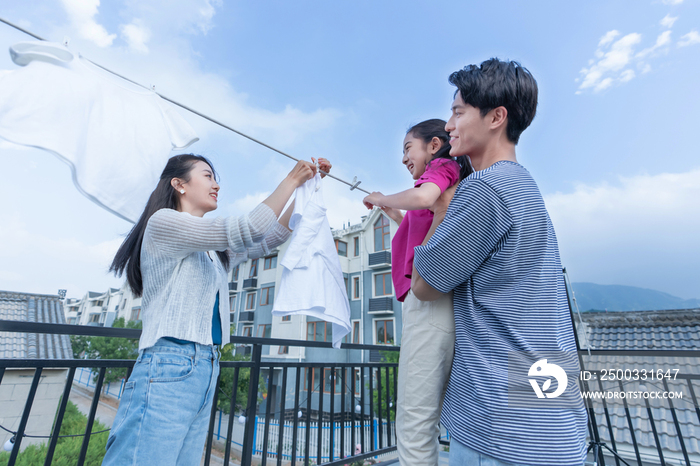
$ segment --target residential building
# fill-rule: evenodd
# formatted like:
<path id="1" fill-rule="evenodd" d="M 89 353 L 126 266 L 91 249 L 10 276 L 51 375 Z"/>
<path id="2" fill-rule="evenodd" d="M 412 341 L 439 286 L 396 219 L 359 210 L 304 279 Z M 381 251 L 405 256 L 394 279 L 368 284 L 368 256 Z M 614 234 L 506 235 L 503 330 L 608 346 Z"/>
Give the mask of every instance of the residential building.
<path id="1" fill-rule="evenodd" d="M 69 336 L 28 333 L 0 332 L 0 359 L 74 359 Z M 4 320 L 59 324 L 65 324 L 63 305 L 61 298 L 57 295 L 44 295 L 5 291 L 0 291 L 0 319 Z M 67 369 L 47 368 L 42 369 L 41 376 L 25 431 L 26 435 L 43 436 L 50 435 L 58 405 L 65 384 Z M 1 376 L 0 393 L 0 425 L 14 432 L 18 429 L 34 374 L 34 369 L 6 368 Z M 31 444 L 44 443 L 46 439 L 36 438 L 27 438 L 22 441 L 22 449 Z M 13 436 L 4 430 L 0 430 L 0 446 Z"/>
<path id="2" fill-rule="evenodd" d="M 401 345 L 401 303 L 396 299 L 391 278 L 391 241 L 399 226 L 379 209 L 375 209 L 358 223 L 339 230 L 332 230 L 344 278 L 351 311 L 351 332 L 343 341 L 347 343 L 385 345 Z M 280 262 L 288 246 L 288 241 L 266 257 L 249 260 L 234 268 L 231 273 L 229 287 L 231 310 L 232 333 L 241 336 L 252 336 L 299 340 L 332 341 L 332 325 L 322 320 L 304 315 L 272 316 L 271 311 L 278 292 L 282 271 Z M 263 348 L 263 360 L 273 362 L 303 361 L 333 363 L 359 363 L 382 360 L 379 350 L 370 352 L 275 346 Z M 281 369 L 275 369 L 269 384 L 268 398 L 274 406 L 279 402 L 274 393 L 282 385 Z M 324 379 L 324 396 L 329 397 L 332 375 L 329 370 L 322 374 L 312 373 L 315 388 L 320 387 L 320 379 Z M 359 370 L 346 374 L 346 382 L 354 379 L 359 393 Z M 236 353 L 250 353 L 250 347 L 240 346 Z M 340 377 L 334 377 L 339 392 Z M 364 374 L 365 383 L 369 383 L 369 374 Z M 287 397 L 292 396 L 293 391 L 287 390 Z M 303 373 L 303 381 L 307 381 L 307 373 Z M 270 375 L 263 372 L 263 377 L 267 379 Z M 314 283 L 308 284 L 313 291 Z"/>

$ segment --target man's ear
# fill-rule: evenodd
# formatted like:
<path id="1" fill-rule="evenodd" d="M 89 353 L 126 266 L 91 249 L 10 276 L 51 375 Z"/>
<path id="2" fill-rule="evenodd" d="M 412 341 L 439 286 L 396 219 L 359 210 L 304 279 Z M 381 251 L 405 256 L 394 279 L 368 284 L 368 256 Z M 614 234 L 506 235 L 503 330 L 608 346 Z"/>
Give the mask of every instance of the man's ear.
<path id="1" fill-rule="evenodd" d="M 497 129 L 507 124 L 507 120 L 508 112 L 506 108 L 502 106 L 493 109 L 489 112 L 488 116 L 489 120 L 490 118 L 489 125 L 491 129 Z"/>

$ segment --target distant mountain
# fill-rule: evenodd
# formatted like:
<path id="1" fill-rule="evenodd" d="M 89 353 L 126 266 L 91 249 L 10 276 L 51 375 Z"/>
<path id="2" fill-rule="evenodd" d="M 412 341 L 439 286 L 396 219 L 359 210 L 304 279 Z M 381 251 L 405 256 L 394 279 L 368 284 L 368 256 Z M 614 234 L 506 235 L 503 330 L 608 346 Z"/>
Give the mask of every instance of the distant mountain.
<path id="1" fill-rule="evenodd" d="M 600 285 L 592 283 L 579 282 L 572 285 L 580 312 L 581 311 L 597 310 L 620 311 L 653 310 L 700 308 L 700 299 L 690 299 L 686 300 L 666 293 L 654 290 L 629 286 L 615 285 Z"/>

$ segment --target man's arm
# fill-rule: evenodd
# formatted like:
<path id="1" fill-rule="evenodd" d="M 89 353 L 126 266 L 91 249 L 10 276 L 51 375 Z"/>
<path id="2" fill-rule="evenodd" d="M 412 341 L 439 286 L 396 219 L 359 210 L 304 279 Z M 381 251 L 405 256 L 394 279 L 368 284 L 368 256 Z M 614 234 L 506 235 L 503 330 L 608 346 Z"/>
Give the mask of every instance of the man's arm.
<path id="1" fill-rule="evenodd" d="M 414 247 L 414 268 L 412 278 L 413 291 L 417 298 L 423 300 L 434 300 L 442 293 L 448 293 L 468 280 L 478 268 L 496 252 L 497 245 L 512 227 L 512 219 L 506 206 L 498 194 L 486 182 L 479 180 L 470 180 L 454 192 L 454 197 L 450 202 L 448 197 L 439 201 L 434 210 L 434 219 L 423 245 Z"/>
<path id="2" fill-rule="evenodd" d="M 431 286 L 421 277 L 416 268 L 414 261 L 411 282 L 411 289 L 416 297 L 417 298 L 422 301 L 434 301 L 440 298 L 444 294 Z M 439 219 L 437 215 L 433 216 L 433 221 L 431 227 L 424 240 L 422 245 L 426 245 L 433 234 L 444 218 L 444 213 Z"/>
<path id="3" fill-rule="evenodd" d="M 432 224 L 421 245 L 426 245 L 438 227 L 442 222 L 445 216 L 447 210 L 457 188 L 458 183 L 443 192 L 431 209 L 434 214 Z M 422 301 L 434 301 L 440 298 L 444 294 L 431 286 L 421 277 L 416 268 L 414 260 L 412 273 L 411 288 L 415 296 Z"/>

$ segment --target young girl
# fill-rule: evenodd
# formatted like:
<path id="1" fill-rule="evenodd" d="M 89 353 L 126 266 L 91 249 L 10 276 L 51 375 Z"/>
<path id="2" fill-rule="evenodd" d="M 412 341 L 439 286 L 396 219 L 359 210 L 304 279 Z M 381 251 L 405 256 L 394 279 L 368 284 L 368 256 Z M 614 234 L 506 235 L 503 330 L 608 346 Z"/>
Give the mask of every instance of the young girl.
<path id="1" fill-rule="evenodd" d="M 124 390 L 106 447 L 103 465 L 171 465 L 186 466 L 200 464 L 219 370 L 219 346 L 229 342 L 229 309 L 227 274 L 232 267 L 250 258 L 263 256 L 290 237 L 288 223 L 295 203 L 280 217 L 284 206 L 296 188 L 315 175 L 316 165 L 301 160 L 270 196 L 244 217 L 203 218 L 205 213 L 215 210 L 220 187 L 212 164 L 204 157 L 186 154 L 171 157 L 138 222 L 128 235 L 116 255 L 110 269 L 120 275 L 125 271 L 130 287 L 136 296 L 142 296 L 142 314 L 143 330 L 139 343 L 139 355 Z M 319 168 L 327 172 L 331 165 L 324 159 L 319 159 Z"/>
<path id="2" fill-rule="evenodd" d="M 420 302 L 410 290 L 415 246 L 422 243 L 431 226 L 433 214 L 429 209 L 444 191 L 470 174 L 472 169 L 463 156 L 459 164 L 450 157 L 449 135 L 445 130 L 445 120 L 433 119 L 417 124 L 408 130 L 403 143 L 403 163 L 411 173 L 415 182 L 415 187 L 390 196 L 375 192 L 367 196 L 363 201 L 368 208 L 378 206 L 400 225 L 392 241 L 392 278 L 397 299 L 402 302 L 402 336 L 398 378 L 397 409 L 397 446 L 401 465 L 438 466 L 438 454 L 439 420 L 443 398 L 450 372 L 454 349 L 454 316 L 451 293 L 433 302 Z M 408 210 L 405 217 L 398 209 Z"/>

